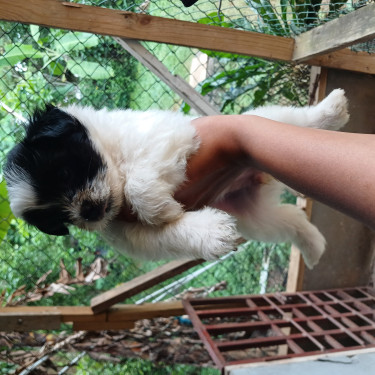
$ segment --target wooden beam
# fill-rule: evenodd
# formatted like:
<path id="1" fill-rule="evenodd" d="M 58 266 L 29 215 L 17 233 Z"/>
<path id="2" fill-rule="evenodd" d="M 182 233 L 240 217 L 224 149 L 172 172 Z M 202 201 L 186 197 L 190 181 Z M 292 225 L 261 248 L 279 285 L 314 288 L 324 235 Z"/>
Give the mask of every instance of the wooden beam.
<path id="1" fill-rule="evenodd" d="M 301 252 L 292 244 L 288 271 L 288 275 L 286 291 L 292 293 L 303 290 L 303 280 L 305 272 L 305 264 Z M 309 105 L 315 105 L 324 99 L 326 94 L 327 70 L 319 67 L 312 67 L 310 75 L 310 81 L 309 94 L 310 98 Z M 313 200 L 307 197 L 303 198 L 297 196 L 297 205 L 305 211 L 307 217 L 311 222 L 311 217 L 313 202 Z"/>
<path id="2" fill-rule="evenodd" d="M 122 11 L 63 2 L 55 0 L 30 0 L 26 2 L 22 0 L 0 0 L 0 20 L 42 25 L 49 27 L 88 32 L 96 34 L 115 36 L 128 39 L 142 40 L 208 49 L 284 61 L 293 61 L 294 39 L 200 24 Z M 303 62 L 308 64 L 375 74 L 374 59 L 368 54 L 346 50 L 334 52 L 313 58 L 306 55 Z M 303 33 L 301 37 L 310 38 Z M 342 35 L 349 35 L 348 30 Z M 299 47 L 303 45 L 298 41 Z"/>
<path id="3" fill-rule="evenodd" d="M 361 42 L 373 39 L 375 38 L 375 3 L 366 6 L 344 16 L 333 20 L 315 28 L 303 33 L 295 38 L 295 44 L 293 56 L 293 60 L 298 63 L 334 51 L 338 50 L 350 45 Z"/>
<path id="4" fill-rule="evenodd" d="M 149 41 L 235 53 L 285 61 L 290 61 L 293 53 L 294 39 L 246 31 L 158 17 L 148 15 L 65 2 L 61 2 L 57 0 L 0 0 L 0 20 L 11 21 L 86 32 L 97 34 L 115 36 L 124 38 Z"/>
<path id="5" fill-rule="evenodd" d="M 116 303 L 120 302 L 145 290 L 157 284 L 181 273 L 203 262 L 203 260 L 179 260 L 170 262 L 147 273 L 133 279 L 128 282 L 124 283 L 117 287 L 95 297 L 91 301 L 91 307 L 94 313 L 100 313 Z"/>
<path id="6" fill-rule="evenodd" d="M 184 314 L 184 309 L 180 300 L 168 302 L 148 303 L 141 305 L 116 305 L 109 309 L 104 313 L 98 314 L 94 314 L 90 307 L 82 306 L 21 306 L 0 308 L 0 331 L 30 331 L 40 329 L 59 329 L 61 323 L 73 323 L 74 330 L 85 330 L 126 329 L 134 327 L 134 322 L 140 319 L 151 319 L 157 317 L 161 317 L 178 316 Z"/>
<path id="7" fill-rule="evenodd" d="M 59 313 L 54 312 L 50 312 L 46 313 L 40 312 L 36 314 L 32 312 L 25 312 L 20 309 L 18 311 L 8 312 L 5 314 L 0 312 L 0 331 L 31 331 L 41 329 L 60 329 L 61 321 L 61 317 Z"/>
<path id="8" fill-rule="evenodd" d="M 180 76 L 174 75 L 167 69 L 165 65 L 137 41 L 115 37 L 113 38 L 127 51 L 157 76 L 175 92 L 187 103 L 199 113 L 199 114 L 208 116 L 211 115 L 217 115 L 221 112 L 204 97 L 193 88 L 183 79 Z"/>
<path id="9" fill-rule="evenodd" d="M 304 62 L 305 63 L 310 65 L 317 66 L 333 68 L 371 74 L 375 74 L 375 56 L 366 52 L 356 52 L 349 49 L 345 49 L 330 53 L 310 59 Z"/>
<path id="10" fill-rule="evenodd" d="M 150 319 L 158 317 L 180 316 L 186 313 L 181 300 L 173 301 L 151 303 L 147 303 L 140 305 L 126 304 L 116 305 L 110 308 L 103 313 L 98 314 L 94 314 L 91 308 L 86 306 L 26 306 L 6 307 L 0 308 L 0 331 L 8 332 L 11 331 L 31 331 L 39 329 L 59 329 L 61 323 L 73 323 L 74 330 L 92 330 L 96 331 L 110 329 L 128 329 L 133 327 L 135 321 L 142 319 Z M 195 308 L 202 311 L 212 307 L 212 304 L 207 305 L 201 304 Z M 227 308 L 228 304 L 215 304 L 216 309 Z M 243 307 L 242 303 L 233 302 L 230 307 Z"/>

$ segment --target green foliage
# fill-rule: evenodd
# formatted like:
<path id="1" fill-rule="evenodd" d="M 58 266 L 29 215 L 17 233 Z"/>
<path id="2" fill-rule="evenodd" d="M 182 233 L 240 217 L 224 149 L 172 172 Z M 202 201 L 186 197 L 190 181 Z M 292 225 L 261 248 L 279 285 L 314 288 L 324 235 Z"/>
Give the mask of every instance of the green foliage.
<path id="1" fill-rule="evenodd" d="M 25 285 L 27 291 L 33 289 L 35 281 L 48 271 L 52 271 L 46 281 L 47 285 L 59 279 L 59 263 L 62 258 L 68 271 L 74 276 L 77 259 L 81 257 L 83 267 L 88 268 L 98 255 L 109 261 L 109 274 L 106 278 L 98 280 L 94 283 L 89 285 L 73 285 L 74 289 L 69 295 L 57 294 L 33 304 L 50 305 L 88 305 L 91 299 L 100 291 L 108 290 L 120 282 L 124 282 L 145 272 L 142 266 L 134 261 L 113 251 L 97 234 L 78 230 L 77 228 L 70 228 L 71 237 L 53 237 L 45 235 L 34 228 L 26 225 L 22 220 L 13 220 L 4 240 L 0 254 L 0 290 L 6 290 L 6 298 L 20 286 Z"/>
<path id="2" fill-rule="evenodd" d="M 196 278 L 187 284 L 183 286 L 183 290 L 189 287 L 195 287 L 210 286 L 222 281 L 226 281 L 227 287 L 223 290 L 214 292 L 211 296 L 219 297 L 248 294 L 257 294 L 260 290 L 259 280 L 262 269 L 263 253 L 268 250 L 271 244 L 253 241 L 249 241 L 239 247 L 236 253 L 222 261 L 216 266 Z M 290 244 L 280 244 L 276 245 L 272 245 L 275 249 L 271 259 L 270 273 L 274 272 L 284 273 L 288 266 L 290 250 Z M 276 290 L 283 290 L 284 286 L 282 282 L 280 285 L 270 285 L 269 288 Z M 189 273 L 194 272 L 191 269 Z"/>
<path id="3" fill-rule="evenodd" d="M 3 78 L 0 83 L 0 96 L 3 102 L 12 109 L 23 112 L 31 112 L 34 107 L 43 105 L 47 102 L 61 103 L 65 104 L 79 100 L 83 103 L 100 107 L 107 105 L 125 108 L 129 106 L 130 93 L 133 87 L 136 62 L 111 38 L 98 36 L 86 33 L 41 28 L 37 26 L 16 25 L 11 28 L 10 24 L 1 25 L 7 32 L 0 39 L 0 45 L 4 46 L 3 54 L 0 58 L 0 72 Z M 5 121 L 13 126 L 14 120 L 11 115 L 5 115 L 1 111 L 0 118 L 5 117 Z M 9 133 L 9 129 L 4 129 L 5 136 Z M 10 70 L 13 74 L 3 75 Z"/>
<path id="4" fill-rule="evenodd" d="M 149 361 L 137 359 L 128 359 L 122 363 L 96 362 L 88 356 L 84 356 L 78 363 L 75 375 L 111 375 L 115 374 L 128 375 L 147 375 L 152 373 L 154 375 L 219 375 L 220 373 L 218 370 L 210 368 L 201 368 L 185 365 L 165 365 L 162 363 L 154 363 Z"/>
<path id="5" fill-rule="evenodd" d="M 202 95 L 222 96 L 220 111 L 224 113 L 233 113 L 239 108 L 244 111 L 267 104 L 280 102 L 305 105 L 307 100 L 307 92 L 308 86 L 307 79 L 296 79 L 296 68 L 288 64 L 270 61 L 227 53 L 201 50 L 209 56 L 218 60 L 219 72 L 205 80 L 199 87 Z M 237 28 L 280 36 L 294 36 L 321 22 L 322 18 L 329 18 L 330 14 L 323 13 L 321 9 L 322 0 L 280 0 L 280 6 L 276 8 L 275 3 L 269 0 L 245 0 L 248 6 L 258 16 L 255 22 L 245 17 L 228 20 L 218 16 L 216 12 L 210 13 L 198 21 L 199 23 L 215 25 L 223 27 Z M 339 1 L 332 1 L 329 6 L 330 12 L 336 12 L 344 7 L 345 2 Z M 183 108 L 184 113 L 189 113 L 190 108 L 186 103 Z"/>
<path id="6" fill-rule="evenodd" d="M 0 375 L 7 375 L 11 374 L 15 372 L 17 368 L 17 365 L 6 362 L 4 362 L 0 361 Z"/>
<path id="7" fill-rule="evenodd" d="M 0 245 L 3 240 L 10 226 L 10 222 L 14 219 L 14 216 L 11 211 L 7 197 L 7 195 L 6 184 L 4 180 L 0 183 Z"/>
<path id="8" fill-rule="evenodd" d="M 209 57 L 217 59 L 218 72 L 205 80 L 198 86 L 202 95 L 222 96 L 220 111 L 224 113 L 234 113 L 238 107 L 243 111 L 267 104 L 284 102 L 302 105 L 306 104 L 308 84 L 306 80 L 292 79 L 296 69 L 294 66 L 278 62 L 267 61 L 263 59 L 220 52 L 201 50 L 201 52 L 206 53 Z M 306 26 L 310 18 L 306 14 L 306 10 L 296 6 L 295 0 L 280 0 L 280 7 L 281 12 L 277 13 L 273 4 L 268 0 L 246 0 L 247 4 L 259 17 L 257 23 L 253 23 L 245 18 L 240 18 L 229 22 L 224 20 L 224 16 L 219 19 L 216 13 L 211 13 L 200 19 L 198 23 L 217 25 L 223 27 L 241 27 L 247 30 L 282 36 L 289 36 Z M 186 113 L 190 112 L 190 107 L 186 103 L 182 109 Z M 310 0 L 314 2 L 309 9 L 313 6 L 320 5 L 320 0 Z"/>

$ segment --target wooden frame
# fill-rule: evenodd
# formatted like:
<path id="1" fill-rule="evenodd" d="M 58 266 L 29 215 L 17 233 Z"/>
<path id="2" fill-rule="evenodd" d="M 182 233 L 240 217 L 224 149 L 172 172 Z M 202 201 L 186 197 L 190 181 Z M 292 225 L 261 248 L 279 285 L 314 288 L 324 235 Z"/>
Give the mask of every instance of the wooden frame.
<path id="1" fill-rule="evenodd" d="M 365 53 L 359 54 L 349 50 L 327 53 L 344 47 L 360 40 L 365 40 L 374 36 L 375 32 L 372 22 L 365 23 L 350 14 L 337 20 L 340 28 L 346 28 L 347 16 L 354 29 L 358 29 L 351 39 L 348 30 L 334 37 L 326 38 L 330 34 L 331 22 L 319 27 L 319 35 L 310 31 L 300 35 L 296 39 L 225 28 L 128 12 L 53 0 L 15 0 L 11 2 L 7 0 L 0 0 L 0 20 L 9 21 L 80 31 L 129 39 L 151 41 L 227 52 L 289 62 L 298 62 L 302 60 L 306 64 L 350 70 L 375 74 L 375 58 Z M 360 10 L 362 15 L 374 14 L 374 3 Z M 318 43 L 323 43 L 323 47 L 319 48 L 313 47 Z M 309 48 L 303 48 L 303 43 L 308 43 Z M 328 40 L 324 44 L 321 35 Z"/>

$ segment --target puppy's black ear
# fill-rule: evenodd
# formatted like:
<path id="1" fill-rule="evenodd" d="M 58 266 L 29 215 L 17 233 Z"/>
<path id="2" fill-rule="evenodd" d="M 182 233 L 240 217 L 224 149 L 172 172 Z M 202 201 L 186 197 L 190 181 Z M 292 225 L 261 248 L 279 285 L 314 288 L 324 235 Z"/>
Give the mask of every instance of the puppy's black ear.
<path id="1" fill-rule="evenodd" d="M 50 104 L 47 104 L 44 110 L 36 109 L 30 121 L 27 130 L 27 139 L 32 142 L 54 138 L 69 136 L 73 134 L 77 135 L 81 138 L 86 138 L 87 134 L 85 129 L 81 123 L 76 118 L 64 111 Z"/>
<path id="2" fill-rule="evenodd" d="M 47 208 L 45 209 L 33 209 L 25 211 L 22 215 L 25 221 L 32 225 L 36 227 L 41 231 L 47 234 L 59 236 L 68 235 L 69 231 L 67 227 L 64 223 L 63 215 L 59 214 L 55 208 Z"/>

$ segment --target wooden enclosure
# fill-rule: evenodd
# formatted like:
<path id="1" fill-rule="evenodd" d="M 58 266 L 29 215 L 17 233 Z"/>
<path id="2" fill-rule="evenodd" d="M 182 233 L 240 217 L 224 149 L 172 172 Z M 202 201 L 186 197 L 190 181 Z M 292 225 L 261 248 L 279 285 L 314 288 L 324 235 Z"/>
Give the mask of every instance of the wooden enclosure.
<path id="1" fill-rule="evenodd" d="M 327 240 L 327 249 L 318 265 L 311 271 L 306 269 L 300 285 L 300 290 L 310 290 L 324 288 L 349 287 L 367 284 L 371 280 L 373 269 L 374 253 L 374 233 L 359 222 L 319 202 L 313 201 L 311 209 L 311 220 L 321 231 Z M 349 102 L 350 120 L 343 131 L 375 134 L 375 109 L 373 105 L 375 98 L 375 78 L 370 75 L 352 72 L 345 72 L 340 70 L 328 69 L 323 75 L 321 81 L 322 88 L 320 94 L 323 98 L 334 89 L 339 87 L 345 89 Z"/>

